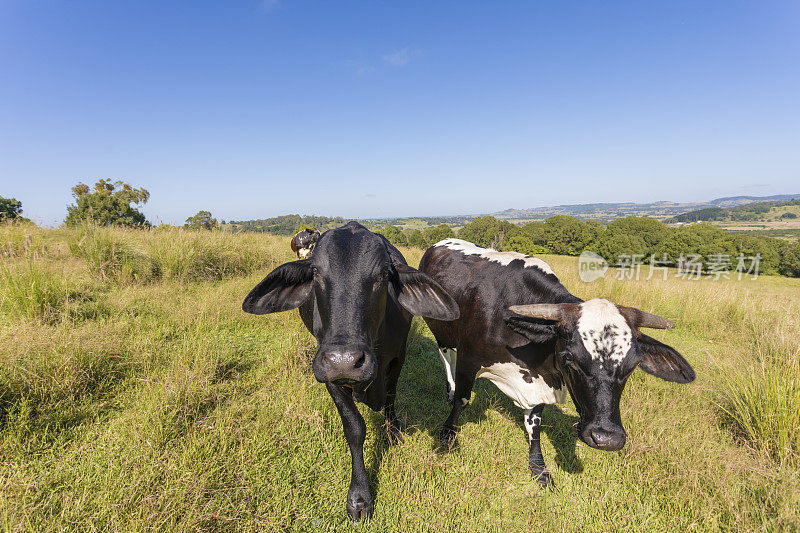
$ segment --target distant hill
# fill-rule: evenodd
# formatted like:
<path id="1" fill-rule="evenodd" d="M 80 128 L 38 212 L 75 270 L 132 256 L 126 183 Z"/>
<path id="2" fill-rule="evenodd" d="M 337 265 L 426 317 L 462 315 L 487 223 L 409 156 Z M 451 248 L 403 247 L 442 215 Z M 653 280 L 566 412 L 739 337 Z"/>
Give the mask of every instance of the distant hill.
<path id="1" fill-rule="evenodd" d="M 524 209 L 511 209 L 489 214 L 498 219 L 513 222 L 524 222 L 534 220 L 543 220 L 556 215 L 566 215 L 586 220 L 591 219 L 605 224 L 626 216 L 646 216 L 664 221 L 678 222 L 677 217 L 685 214 L 701 212 L 697 220 L 730 220 L 727 209 L 741 209 L 740 213 L 747 213 L 742 206 L 766 203 L 774 205 L 800 198 L 800 194 L 758 197 L 754 196 L 741 196 L 720 198 L 705 202 L 682 203 L 665 201 L 649 203 L 610 203 L 572 204 Z M 256 220 L 230 221 L 228 225 L 233 231 L 248 231 L 263 232 L 281 235 L 289 235 L 303 227 L 312 226 L 322 230 L 333 228 L 342 224 L 351 218 L 316 216 L 285 215 L 276 217 Z M 458 216 L 413 217 L 359 220 L 370 229 L 376 229 L 389 225 L 394 225 L 406 229 L 423 229 L 443 224 L 457 228 L 482 215 L 462 215 Z M 749 220 L 734 218 L 731 220 Z"/>
<path id="2" fill-rule="evenodd" d="M 572 204 L 524 209 L 509 209 L 491 214 L 496 218 L 510 221 L 529 220 L 542 220 L 557 215 L 566 215 L 584 219 L 591 219 L 605 223 L 628 216 L 646 216 L 661 220 L 665 220 L 692 211 L 705 209 L 735 207 L 758 202 L 781 202 L 800 198 L 800 193 L 791 195 L 778 195 L 761 197 L 753 196 L 743 196 L 719 198 L 706 202 L 698 202 L 682 203 L 663 201 L 648 203 L 614 203 Z"/>
<path id="3" fill-rule="evenodd" d="M 790 195 L 785 194 L 783 195 L 776 195 L 759 197 L 753 196 L 740 196 L 719 198 L 708 202 L 711 204 L 720 207 L 732 207 L 755 202 L 784 202 L 800 198 L 800 194 Z"/>
<path id="4" fill-rule="evenodd" d="M 769 221 L 781 218 L 794 219 L 798 217 L 797 211 L 800 206 L 800 199 L 790 199 L 778 201 L 766 201 L 752 202 L 731 207 L 712 207 L 695 210 L 680 214 L 665 220 L 668 223 L 684 223 L 704 221 L 727 221 L 740 222 Z"/>

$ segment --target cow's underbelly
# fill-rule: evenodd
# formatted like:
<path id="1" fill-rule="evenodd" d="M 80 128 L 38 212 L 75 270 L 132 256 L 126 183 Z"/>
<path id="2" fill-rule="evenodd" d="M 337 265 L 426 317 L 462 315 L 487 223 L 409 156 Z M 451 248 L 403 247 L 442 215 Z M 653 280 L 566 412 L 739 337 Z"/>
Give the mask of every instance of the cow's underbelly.
<path id="1" fill-rule="evenodd" d="M 525 370 L 514 363 L 496 363 L 488 367 L 483 367 L 478 371 L 477 376 L 491 381 L 519 407 L 525 409 L 530 409 L 540 404 L 549 404 L 562 403 L 566 401 L 567 391 L 565 387 L 554 389 L 547 384 L 541 376 L 528 377 L 529 381 L 525 379 Z"/>

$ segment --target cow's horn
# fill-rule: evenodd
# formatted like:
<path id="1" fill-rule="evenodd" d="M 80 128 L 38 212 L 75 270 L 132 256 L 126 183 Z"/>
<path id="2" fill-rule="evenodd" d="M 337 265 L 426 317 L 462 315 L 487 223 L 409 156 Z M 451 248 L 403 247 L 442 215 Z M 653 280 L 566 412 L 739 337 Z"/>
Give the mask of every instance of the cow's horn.
<path id="1" fill-rule="evenodd" d="M 637 326 L 641 328 L 641 327 L 657 329 L 670 329 L 675 327 L 675 324 L 669 320 L 653 314 L 639 310 L 639 314 L 637 322 Z"/>
<path id="2" fill-rule="evenodd" d="M 527 305 L 515 305 L 508 308 L 512 311 L 517 314 L 530 317 L 556 321 L 560 320 L 562 316 L 562 308 L 557 304 L 529 304 Z"/>

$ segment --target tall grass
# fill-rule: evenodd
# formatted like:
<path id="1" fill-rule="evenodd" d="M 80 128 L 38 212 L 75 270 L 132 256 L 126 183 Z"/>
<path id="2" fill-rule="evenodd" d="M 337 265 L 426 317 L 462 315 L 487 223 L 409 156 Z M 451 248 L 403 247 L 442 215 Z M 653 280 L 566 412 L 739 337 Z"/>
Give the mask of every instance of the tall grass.
<path id="1" fill-rule="evenodd" d="M 180 228 L 154 229 L 146 244 L 146 255 L 153 263 L 159 277 L 165 280 L 182 282 L 209 279 L 219 279 L 249 273 L 272 262 L 274 256 L 270 253 L 264 253 L 263 246 L 259 246 L 251 240 L 238 238 L 219 231 L 191 231 Z"/>
<path id="2" fill-rule="evenodd" d="M 24 257 L 41 257 L 47 254 L 48 249 L 44 239 L 45 230 L 42 229 L 30 223 L 23 223 L 7 221 L 0 224 L 0 258 L 9 259 Z"/>
<path id="3" fill-rule="evenodd" d="M 136 248 L 133 241 L 128 235 L 129 230 L 101 227 L 91 222 L 85 222 L 75 230 L 68 242 L 71 253 L 86 260 L 92 272 L 103 280 L 111 280 L 127 282 L 132 281 L 147 281 L 156 277 L 151 261 L 140 250 Z"/>
<path id="4" fill-rule="evenodd" d="M 793 354 L 771 354 L 762 358 L 759 364 L 721 373 L 723 385 L 718 394 L 718 404 L 735 435 L 748 442 L 752 447 L 768 456 L 778 463 L 800 464 L 800 370 L 800 351 Z"/>
<path id="5" fill-rule="evenodd" d="M 149 229 L 128 229 L 103 227 L 87 223 L 77 229 L 69 244 L 72 253 L 85 259 L 94 273 L 102 279 L 126 282 L 150 282 L 160 280 L 179 283 L 224 278 L 248 273 L 274 263 L 274 253 L 264 245 L 264 239 L 260 240 L 251 236 L 236 236 L 218 231 L 194 231 L 172 227 Z"/>
<path id="6" fill-rule="evenodd" d="M 55 322 L 61 317 L 70 298 L 74 295 L 74 291 L 68 288 L 66 282 L 39 261 L 29 259 L 15 264 L 5 264 L 0 266 L 0 310 L 6 315 L 12 318 L 40 319 L 46 322 Z"/>

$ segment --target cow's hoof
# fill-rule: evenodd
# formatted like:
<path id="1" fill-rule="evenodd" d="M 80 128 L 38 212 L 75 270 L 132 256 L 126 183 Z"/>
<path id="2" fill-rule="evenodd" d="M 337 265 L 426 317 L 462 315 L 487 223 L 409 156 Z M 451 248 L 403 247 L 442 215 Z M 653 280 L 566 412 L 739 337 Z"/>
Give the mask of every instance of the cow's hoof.
<path id="1" fill-rule="evenodd" d="M 549 473 L 546 468 L 537 469 L 533 468 L 531 470 L 534 478 L 539 484 L 544 489 L 554 486 L 554 483 Z"/>
<path id="2" fill-rule="evenodd" d="M 439 437 L 439 441 L 442 451 L 449 451 L 455 447 L 456 443 L 456 430 L 451 427 L 443 427 L 440 433 Z"/>
<path id="3" fill-rule="evenodd" d="M 347 502 L 347 507 L 348 513 L 354 523 L 371 518 L 373 509 L 372 498 L 368 490 L 364 491 L 359 489 L 354 489 L 349 492 Z"/>

